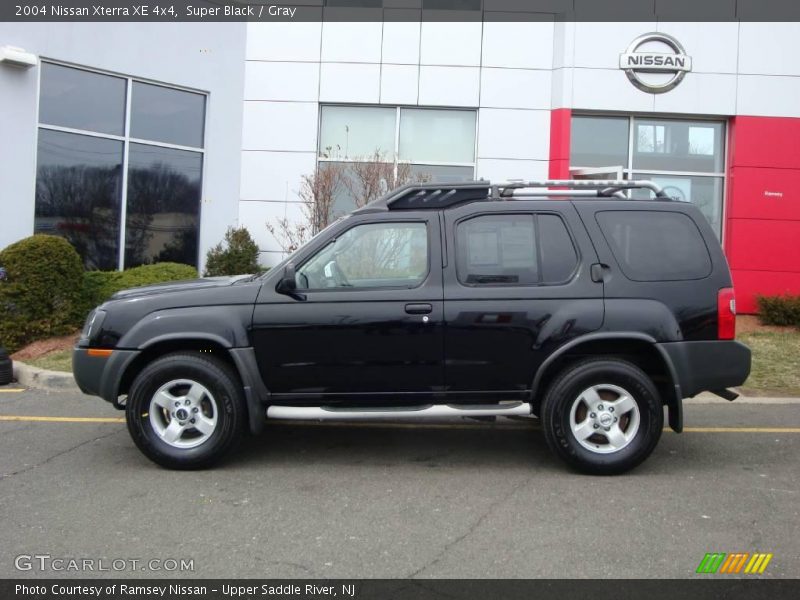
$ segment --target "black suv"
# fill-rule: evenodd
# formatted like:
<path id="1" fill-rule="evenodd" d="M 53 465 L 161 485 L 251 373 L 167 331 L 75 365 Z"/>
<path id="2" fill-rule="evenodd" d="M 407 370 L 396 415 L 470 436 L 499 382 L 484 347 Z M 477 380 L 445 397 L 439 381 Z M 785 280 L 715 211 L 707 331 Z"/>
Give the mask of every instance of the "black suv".
<path id="1" fill-rule="evenodd" d="M 268 419 L 350 420 L 443 417 L 539 416 L 550 448 L 571 465 L 588 473 L 622 473 L 643 461 L 656 446 L 664 426 L 664 406 L 673 431 L 682 431 L 682 399 L 707 389 L 731 400 L 737 396 L 725 388 L 742 384 L 750 372 L 750 350 L 734 340 L 735 308 L 729 268 L 714 232 L 694 205 L 671 200 L 652 182 L 593 180 L 415 185 L 403 187 L 339 220 L 265 275 L 204 279 L 121 291 L 90 314 L 72 358 L 79 388 L 126 410 L 128 429 L 140 450 L 159 465 L 175 468 L 206 467 L 231 449 L 247 429 L 258 434 Z M 631 200 L 644 191 L 653 199 Z"/>

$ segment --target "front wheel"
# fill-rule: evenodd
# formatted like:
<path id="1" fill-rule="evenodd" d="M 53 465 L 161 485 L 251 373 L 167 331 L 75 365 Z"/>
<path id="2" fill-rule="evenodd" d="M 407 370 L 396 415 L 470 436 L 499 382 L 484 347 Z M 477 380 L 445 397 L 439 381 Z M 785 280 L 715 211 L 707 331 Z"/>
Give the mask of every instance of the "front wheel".
<path id="1" fill-rule="evenodd" d="M 246 421 L 245 406 L 241 386 L 235 372 L 224 362 L 216 358 L 189 353 L 175 353 L 159 358 L 144 368 L 138 375 L 131 386 L 126 407 L 126 419 L 129 431 L 138 448 L 151 460 L 164 467 L 178 469 L 206 468 L 232 450 L 242 436 Z"/>
<path id="2" fill-rule="evenodd" d="M 646 459 L 656 446 L 663 428 L 663 409 L 658 392 L 649 377 L 633 363 L 617 359 L 593 359 L 578 363 L 564 370 L 551 384 L 542 403 L 542 417 L 546 440 L 549 446 L 558 456 L 577 469 L 590 474 L 617 474 L 630 470 Z"/>

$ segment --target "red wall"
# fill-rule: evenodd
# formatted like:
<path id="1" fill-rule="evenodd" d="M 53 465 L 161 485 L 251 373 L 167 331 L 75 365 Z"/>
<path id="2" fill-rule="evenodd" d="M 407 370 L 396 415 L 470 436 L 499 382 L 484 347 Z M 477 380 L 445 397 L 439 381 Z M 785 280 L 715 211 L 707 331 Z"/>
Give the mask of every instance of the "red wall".
<path id="1" fill-rule="evenodd" d="M 570 140 L 571 130 L 571 109 L 556 109 L 551 112 L 550 139 L 549 179 L 569 179 Z"/>
<path id="2" fill-rule="evenodd" d="M 800 118 L 785 118 L 737 116 L 731 120 L 730 131 L 728 189 L 726 208 L 725 250 L 732 270 L 737 299 L 737 307 L 740 313 L 752 313 L 756 311 L 755 295 L 760 294 L 800 293 Z"/>

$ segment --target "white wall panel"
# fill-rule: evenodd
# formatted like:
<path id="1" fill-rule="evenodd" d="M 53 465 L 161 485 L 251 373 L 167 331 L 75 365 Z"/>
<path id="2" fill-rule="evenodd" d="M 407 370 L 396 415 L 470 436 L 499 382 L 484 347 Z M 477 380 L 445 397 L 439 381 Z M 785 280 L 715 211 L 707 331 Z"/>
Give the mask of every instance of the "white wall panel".
<path id="1" fill-rule="evenodd" d="M 649 112 L 653 110 L 654 104 L 654 95 L 642 91 L 632 85 L 622 70 L 616 69 L 598 69 L 576 68 L 573 71 L 572 89 L 573 97 L 573 108 L 588 110 L 633 111 Z"/>
<path id="2" fill-rule="evenodd" d="M 386 21 L 383 26 L 382 49 L 382 59 L 384 63 L 407 64 L 419 64 L 420 34 L 421 26 L 419 22 L 394 22 Z"/>
<path id="3" fill-rule="evenodd" d="M 419 67 L 415 65 L 405 65 L 383 64 L 381 70 L 380 104 L 417 104 L 418 97 L 419 77 Z"/>
<path id="4" fill-rule="evenodd" d="M 737 113 L 741 115 L 765 116 L 800 117 L 800 78 L 796 77 L 740 75 L 738 78 Z"/>
<path id="5" fill-rule="evenodd" d="M 748 74 L 800 75 L 800 23 L 795 22 L 787 23 L 765 23 L 748 22 L 740 24 L 739 73 Z"/>
<path id="6" fill-rule="evenodd" d="M 658 25 L 654 22 L 576 22 L 574 40 L 574 66 L 581 67 L 616 69 L 619 64 L 619 55 L 624 53 L 633 40 L 643 34 L 656 31 Z"/>
<path id="7" fill-rule="evenodd" d="M 466 106 L 470 107 L 478 105 L 480 78 L 480 69 L 476 67 L 449 67 L 421 66 L 420 70 L 419 85 L 419 103 L 423 105 Z"/>
<path id="8" fill-rule="evenodd" d="M 693 67 L 693 72 L 712 73 L 736 73 L 738 55 L 738 23 L 732 22 L 669 22 L 658 24 L 658 31 L 675 37 L 683 46 L 687 54 L 692 57 Z"/>
<path id="9" fill-rule="evenodd" d="M 481 91 L 480 102 L 481 106 L 500 108 L 550 109 L 551 104 L 551 71 L 537 70 L 515 69 L 482 68 L 481 73 Z"/>
<path id="10" fill-rule="evenodd" d="M 276 220 L 285 216 L 289 203 L 281 202 L 243 201 L 239 203 L 239 225 L 247 228 L 260 250 L 281 250 L 278 244 L 265 225 L 269 222 L 275 224 Z"/>
<path id="11" fill-rule="evenodd" d="M 478 158 L 499 158 L 549 160 L 549 142 L 550 112 L 538 110 L 481 109 L 479 113 L 478 146 Z"/>
<path id="12" fill-rule="evenodd" d="M 736 115 L 736 75 L 689 73 L 678 87 L 667 93 L 655 95 L 654 100 L 654 110 L 657 112 L 717 115 Z"/>
<path id="13" fill-rule="evenodd" d="M 319 63 L 268 62 L 254 61 L 247 61 L 245 67 L 245 100 L 317 101 L 319 93 Z"/>
<path id="14" fill-rule="evenodd" d="M 303 176 L 313 174 L 316 167 L 316 153 L 253 151 L 242 152 L 241 199 L 246 200 L 300 201 L 298 194 Z"/>
<path id="15" fill-rule="evenodd" d="M 327 102 L 374 103 L 379 102 L 380 84 L 380 64 L 358 64 L 324 63 L 321 66 L 320 89 L 320 101 Z"/>
<path id="16" fill-rule="evenodd" d="M 271 150 L 316 152 L 317 140 L 317 120 L 318 106 L 314 103 L 272 102 L 245 102 L 243 120 L 243 148 L 247 150 Z"/>
<path id="17" fill-rule="evenodd" d="M 421 48 L 420 63 L 426 65 L 443 65 L 476 66 L 480 65 L 481 57 L 481 23 L 465 22 L 423 22 L 421 28 Z"/>
<path id="18" fill-rule="evenodd" d="M 568 22 L 558 22 L 553 25 L 553 54 L 552 67 L 555 69 L 572 66 L 574 62 L 575 22 L 570 21 Z"/>
<path id="19" fill-rule="evenodd" d="M 573 105 L 573 85 L 574 69 L 566 67 L 553 70 L 551 78 L 551 108 L 555 109 L 560 108 L 571 108 Z"/>
<path id="20" fill-rule="evenodd" d="M 325 21 L 322 27 L 322 61 L 358 62 L 379 63 L 381 59 L 382 22 L 333 22 Z"/>
<path id="21" fill-rule="evenodd" d="M 253 60 L 290 61 L 318 61 L 320 56 L 322 22 L 256 22 L 247 24 L 246 58 Z"/>
<path id="22" fill-rule="evenodd" d="M 483 33 L 483 53 L 482 62 L 483 66 L 551 69 L 553 64 L 553 56 L 554 24 L 550 22 L 485 22 Z"/>
<path id="23" fill-rule="evenodd" d="M 543 160 L 522 160 L 500 159 L 479 159 L 477 162 L 477 169 L 476 178 L 483 178 L 493 182 L 501 182 L 513 179 L 547 179 L 549 168 L 549 161 Z"/>

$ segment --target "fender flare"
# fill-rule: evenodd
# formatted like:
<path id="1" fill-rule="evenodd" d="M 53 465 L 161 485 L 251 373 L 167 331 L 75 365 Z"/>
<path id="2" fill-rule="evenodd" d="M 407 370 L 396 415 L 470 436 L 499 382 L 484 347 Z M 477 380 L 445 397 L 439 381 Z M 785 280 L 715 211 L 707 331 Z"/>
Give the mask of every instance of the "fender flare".
<path id="1" fill-rule="evenodd" d="M 637 332 L 624 332 L 614 333 L 603 332 L 587 334 L 571 340 L 558 348 L 539 366 L 533 380 L 531 388 L 531 399 L 535 398 L 545 374 L 554 363 L 572 349 L 584 343 L 598 341 L 627 341 L 625 340 L 644 342 L 655 348 L 666 366 L 673 386 L 673 393 L 668 395 L 665 399 L 668 410 L 668 419 L 670 428 L 677 433 L 681 432 L 683 428 L 682 393 L 677 371 L 670 356 L 662 346 L 651 336 Z"/>

